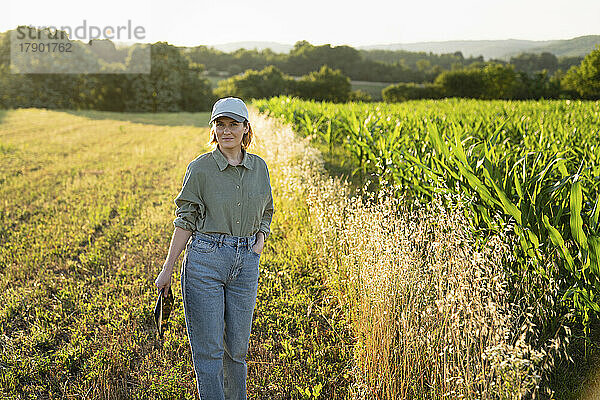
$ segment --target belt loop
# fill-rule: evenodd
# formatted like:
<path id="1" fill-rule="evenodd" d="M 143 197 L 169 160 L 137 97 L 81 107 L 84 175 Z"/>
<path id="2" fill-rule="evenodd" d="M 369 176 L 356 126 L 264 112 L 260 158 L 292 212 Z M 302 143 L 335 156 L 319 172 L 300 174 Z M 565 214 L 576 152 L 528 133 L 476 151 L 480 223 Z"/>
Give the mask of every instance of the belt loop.
<path id="1" fill-rule="evenodd" d="M 219 247 L 222 247 L 223 246 L 224 238 L 225 235 L 224 234 L 220 234 L 219 241 Z"/>

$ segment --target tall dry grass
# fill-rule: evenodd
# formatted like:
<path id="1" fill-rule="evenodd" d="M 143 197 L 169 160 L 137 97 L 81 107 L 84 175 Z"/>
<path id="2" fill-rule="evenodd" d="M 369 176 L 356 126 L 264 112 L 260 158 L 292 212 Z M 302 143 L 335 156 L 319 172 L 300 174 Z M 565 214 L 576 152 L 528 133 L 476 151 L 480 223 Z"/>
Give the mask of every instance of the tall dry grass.
<path id="1" fill-rule="evenodd" d="M 355 398 L 383 399 L 494 398 L 518 399 L 536 395 L 540 376 L 540 364 L 545 355 L 527 345 L 526 336 L 532 327 L 525 322 L 517 306 L 509 302 L 508 280 L 502 264 L 511 260 L 506 238 L 492 236 L 483 246 L 469 230 L 460 199 L 440 199 L 427 206 L 409 208 L 388 193 L 353 195 L 345 182 L 326 176 L 320 156 L 304 139 L 297 138 L 289 127 L 253 114 L 255 131 L 275 133 L 262 135 L 261 152 L 268 158 L 278 160 L 278 174 L 272 175 L 274 195 L 284 201 L 301 201 L 311 223 L 304 228 L 312 232 L 311 248 L 326 276 L 328 285 L 343 299 L 356 338 L 354 357 Z"/>

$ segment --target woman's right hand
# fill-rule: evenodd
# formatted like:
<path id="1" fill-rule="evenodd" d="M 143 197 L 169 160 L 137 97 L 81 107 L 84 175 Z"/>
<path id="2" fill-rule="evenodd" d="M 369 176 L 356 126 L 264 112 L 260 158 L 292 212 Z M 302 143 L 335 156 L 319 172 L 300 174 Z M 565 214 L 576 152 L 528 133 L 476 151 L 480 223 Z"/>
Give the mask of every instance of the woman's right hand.
<path id="1" fill-rule="evenodd" d="M 155 281 L 155 285 L 159 291 L 163 288 L 168 289 L 163 292 L 165 297 L 166 296 L 171 285 L 171 277 L 177 258 L 186 246 L 188 240 L 193 233 L 179 227 L 175 227 L 168 254 L 161 271 Z"/>
<path id="2" fill-rule="evenodd" d="M 158 289 L 159 293 L 161 289 L 165 288 L 163 295 L 165 298 L 167 294 L 171 285 L 172 268 L 169 265 L 165 264 L 162 269 L 155 281 L 155 285 Z"/>

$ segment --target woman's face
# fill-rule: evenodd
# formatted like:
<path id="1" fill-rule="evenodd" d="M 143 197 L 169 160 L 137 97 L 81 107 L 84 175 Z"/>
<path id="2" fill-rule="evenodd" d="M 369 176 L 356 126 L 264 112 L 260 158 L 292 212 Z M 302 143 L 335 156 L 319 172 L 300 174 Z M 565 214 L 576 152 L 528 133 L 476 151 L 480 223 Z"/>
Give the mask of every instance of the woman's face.
<path id="1" fill-rule="evenodd" d="M 220 149 L 230 149 L 232 150 L 237 148 L 241 149 L 241 145 L 244 134 L 248 131 L 248 125 L 242 122 L 238 122 L 229 117 L 223 116 L 216 119 L 215 124 L 215 131 Z"/>

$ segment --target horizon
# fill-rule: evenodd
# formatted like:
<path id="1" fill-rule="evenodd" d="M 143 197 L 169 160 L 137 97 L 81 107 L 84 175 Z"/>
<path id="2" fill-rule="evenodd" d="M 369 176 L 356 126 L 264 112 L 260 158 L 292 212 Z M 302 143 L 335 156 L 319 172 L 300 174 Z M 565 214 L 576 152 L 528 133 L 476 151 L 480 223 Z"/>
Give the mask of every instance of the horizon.
<path id="1" fill-rule="evenodd" d="M 511 40 L 518 41 L 527 41 L 542 42 L 553 41 L 570 40 L 587 36 L 600 36 L 600 33 L 596 34 L 589 34 L 566 38 L 538 40 L 530 39 L 518 39 L 514 38 L 498 39 L 460 39 L 438 40 L 434 40 L 414 42 L 405 42 L 383 43 L 374 43 L 363 45 L 339 44 L 335 45 L 329 42 L 315 43 L 308 41 L 311 44 L 316 46 L 329 44 L 332 46 L 345 46 L 358 47 L 383 46 L 401 44 L 410 45 L 410 44 L 433 43 L 456 42 L 463 42 L 486 41 L 492 42 L 497 41 L 507 41 Z M 267 40 L 244 40 L 212 44 L 206 46 L 222 46 L 231 44 L 246 43 L 271 43 L 281 45 L 287 45 L 292 46 L 297 42 L 306 39 L 299 39 L 293 43 L 286 43 Z"/>
<path id="2" fill-rule="evenodd" d="M 328 45 L 333 47 L 342 46 L 347 46 L 356 48 L 377 46 L 402 45 L 409 45 L 427 43 L 464 42 L 485 42 L 508 41 L 522 41 L 539 42 L 566 41 L 588 36 L 600 36 L 600 32 L 596 34 L 587 34 L 571 37 L 567 37 L 551 39 L 522 39 L 513 37 L 500 39 L 460 39 L 432 40 L 413 42 L 398 42 L 362 44 L 358 45 L 347 43 L 334 43 L 331 41 L 312 41 L 300 38 L 293 42 L 282 42 L 270 40 L 240 40 L 227 42 L 209 43 L 200 43 L 192 45 L 185 45 L 164 40 L 148 41 L 142 41 L 138 42 L 108 39 L 116 45 L 131 45 L 137 43 L 147 43 L 166 42 L 171 45 L 178 47 L 194 47 L 198 46 L 217 47 L 235 44 L 254 43 L 260 43 L 280 45 L 293 47 L 295 43 L 302 41 L 306 41 L 315 46 Z M 18 25 L 11 28 L 0 30 L 1 34 L 17 29 Z M 94 40 L 108 40 L 103 38 L 94 38 Z M 42 26 L 34 26 L 39 29 Z M 83 40 L 75 38 L 73 40 Z"/>

